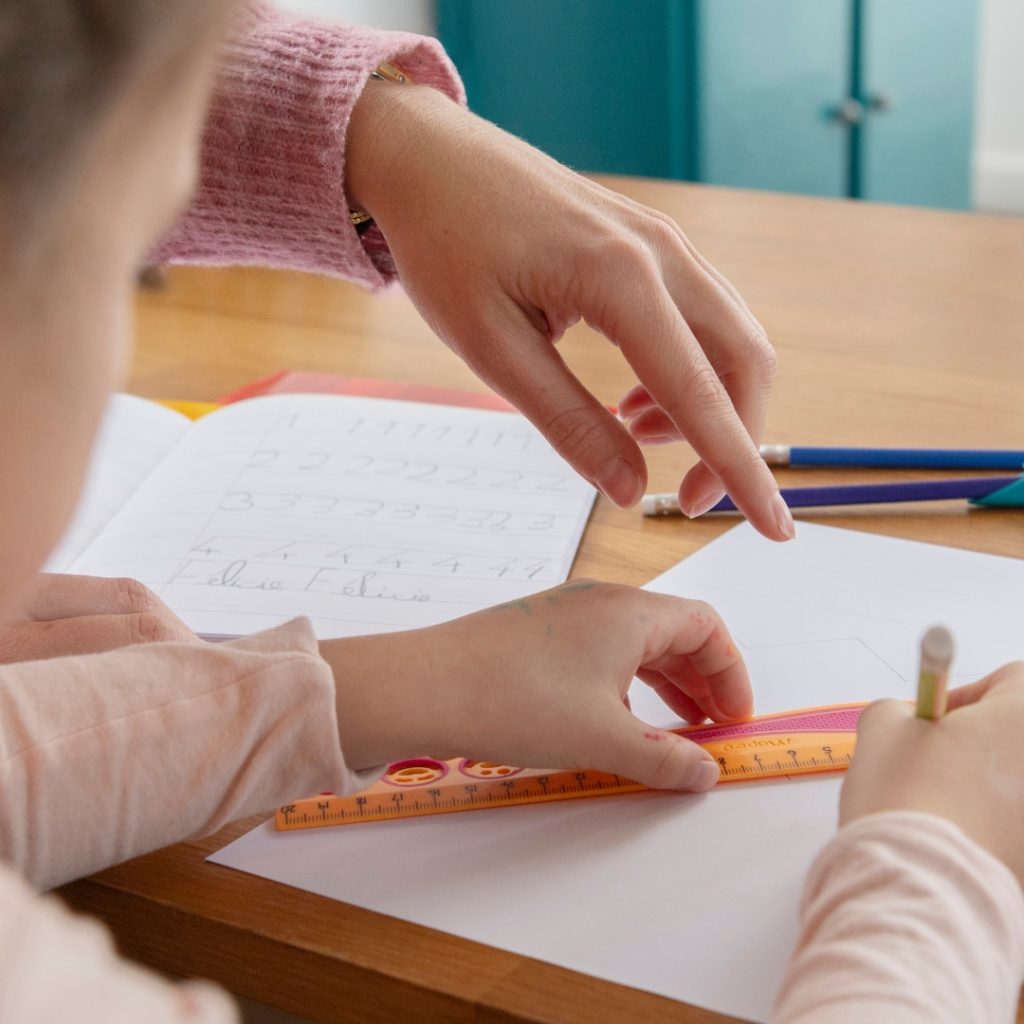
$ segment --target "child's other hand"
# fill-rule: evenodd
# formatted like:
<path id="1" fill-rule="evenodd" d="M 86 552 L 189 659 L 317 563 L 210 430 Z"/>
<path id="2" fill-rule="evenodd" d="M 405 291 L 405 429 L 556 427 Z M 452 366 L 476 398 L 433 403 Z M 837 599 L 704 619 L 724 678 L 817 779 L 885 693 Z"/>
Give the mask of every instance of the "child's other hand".
<path id="1" fill-rule="evenodd" d="M 18 618 L 0 624 L 0 664 L 101 652 L 138 643 L 197 640 L 196 635 L 150 590 L 136 580 L 43 573 L 38 576 Z"/>
<path id="2" fill-rule="evenodd" d="M 626 693 L 635 674 L 651 685 L 678 715 L 693 722 L 748 717 L 753 707 L 746 667 L 719 616 L 706 604 L 609 584 L 575 580 L 561 587 L 428 629 L 322 644 L 323 655 L 336 667 L 340 729 L 347 760 L 356 769 L 414 755 L 454 756 L 460 754 L 516 766 L 547 768 L 590 768 L 613 772 L 657 788 L 689 790 L 709 789 L 719 777 L 716 762 L 694 743 L 640 722 L 626 707 Z"/>
<path id="3" fill-rule="evenodd" d="M 949 819 L 982 846 L 1004 861 L 1024 885 L 1024 662 L 1014 662 L 976 683 L 950 692 L 949 713 L 938 722 L 916 718 L 912 706 L 896 701 L 881 701 L 868 708 L 860 720 L 856 757 L 844 784 L 840 808 L 841 825 L 861 816 L 882 811 L 905 810 L 929 812 Z"/>

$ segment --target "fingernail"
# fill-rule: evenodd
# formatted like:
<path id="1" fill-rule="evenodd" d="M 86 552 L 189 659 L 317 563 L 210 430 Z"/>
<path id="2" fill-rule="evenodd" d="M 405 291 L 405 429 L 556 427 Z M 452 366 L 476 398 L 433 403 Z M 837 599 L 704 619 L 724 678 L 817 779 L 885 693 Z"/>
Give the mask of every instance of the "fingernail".
<path id="1" fill-rule="evenodd" d="M 724 497 L 725 491 L 719 487 L 713 487 L 709 490 L 704 492 L 696 499 L 692 499 L 685 505 L 681 505 L 682 510 L 687 517 L 696 518 L 704 514 L 716 505 Z"/>
<path id="2" fill-rule="evenodd" d="M 699 762 L 695 767 L 690 782 L 690 789 L 695 792 L 703 792 L 709 790 L 718 782 L 720 774 L 718 765 L 709 758 Z"/>
<path id="3" fill-rule="evenodd" d="M 781 494 L 776 492 L 771 502 L 772 509 L 777 528 L 787 541 L 795 538 L 795 525 L 792 515 Z"/>
<path id="4" fill-rule="evenodd" d="M 642 485 L 640 478 L 630 465 L 622 457 L 616 456 L 605 465 L 597 476 L 596 484 L 603 494 L 621 508 L 631 507 L 639 498 Z"/>

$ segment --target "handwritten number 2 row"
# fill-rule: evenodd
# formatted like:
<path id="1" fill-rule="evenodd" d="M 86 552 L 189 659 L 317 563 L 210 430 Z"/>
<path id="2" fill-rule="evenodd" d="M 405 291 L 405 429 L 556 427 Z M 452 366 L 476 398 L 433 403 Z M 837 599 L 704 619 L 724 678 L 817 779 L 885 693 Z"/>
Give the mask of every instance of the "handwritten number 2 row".
<path id="1" fill-rule="evenodd" d="M 329 472 L 333 475 L 394 477 L 406 480 L 441 483 L 447 485 L 519 490 L 564 491 L 566 482 L 565 474 L 526 473 L 488 468 L 469 468 L 416 460 L 383 458 L 366 455 L 348 455 L 340 456 L 324 451 L 291 453 L 268 449 L 253 452 L 246 464 L 247 469 L 273 469 L 277 471 Z"/>

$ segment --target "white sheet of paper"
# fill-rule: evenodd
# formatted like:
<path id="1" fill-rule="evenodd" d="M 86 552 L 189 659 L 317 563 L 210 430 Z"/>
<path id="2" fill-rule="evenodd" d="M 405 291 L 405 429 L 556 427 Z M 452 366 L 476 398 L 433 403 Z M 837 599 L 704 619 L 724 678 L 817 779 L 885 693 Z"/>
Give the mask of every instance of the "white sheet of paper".
<path id="1" fill-rule="evenodd" d="M 805 873 L 816 853 L 834 832 L 840 777 L 827 777 L 726 786 L 700 796 L 646 794 L 278 834 L 267 823 L 210 857 L 213 862 L 596 976 L 750 1020 L 766 1021 L 796 936 L 798 902 Z M 888 696 L 912 698 L 919 637 L 929 623 L 942 622 L 953 628 L 958 646 L 956 680 L 976 677 L 1024 653 L 1019 624 L 1024 608 L 1024 562 L 800 523 L 796 542 L 775 546 L 741 525 L 648 585 L 653 590 L 707 599 L 721 610 L 751 667 L 759 712 Z M 633 709 L 653 722 L 670 724 L 674 717 L 637 682 L 631 693 Z"/>
<path id="2" fill-rule="evenodd" d="M 525 418 L 512 413 L 348 396 L 286 395 L 257 398 L 226 407 L 195 422 L 71 568 L 81 574 L 133 576 L 149 586 L 191 627 L 202 633 L 248 634 L 304 613 L 321 637 L 354 635 L 430 625 L 556 585 L 568 576 L 595 493 L 559 456 Z"/>
<path id="3" fill-rule="evenodd" d="M 84 487 L 69 528 L 43 568 L 48 572 L 66 572 L 120 510 L 131 495 L 157 466 L 189 428 L 190 422 L 187 417 L 164 406 L 128 394 L 114 394 L 108 405 L 94 448 Z"/>

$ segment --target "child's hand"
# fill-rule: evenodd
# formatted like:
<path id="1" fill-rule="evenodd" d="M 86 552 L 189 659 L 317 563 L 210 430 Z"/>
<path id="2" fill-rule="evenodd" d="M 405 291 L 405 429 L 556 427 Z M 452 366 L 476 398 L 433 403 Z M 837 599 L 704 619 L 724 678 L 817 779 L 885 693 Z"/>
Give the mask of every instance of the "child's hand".
<path id="1" fill-rule="evenodd" d="M 134 580 L 43 573 L 37 577 L 18 618 L 0 624 L 0 664 L 101 652 L 132 644 L 173 640 L 197 640 L 196 636 L 151 590 Z"/>
<path id="2" fill-rule="evenodd" d="M 745 666 L 718 615 L 706 604 L 609 584 L 575 580 L 558 588 L 425 630 L 323 643 L 321 652 L 335 668 L 341 736 L 348 763 L 356 769 L 414 755 L 455 756 L 459 754 L 521 767 L 604 769 L 658 788 L 706 790 L 718 779 L 718 765 L 695 744 L 635 719 L 624 702 L 634 674 L 650 684 L 681 717 L 690 720 L 741 718 L 752 713 L 751 692 Z"/>
<path id="3" fill-rule="evenodd" d="M 974 684 L 950 692 L 949 713 L 938 722 L 916 718 L 912 706 L 896 701 L 883 701 L 870 706 L 861 718 L 856 756 L 843 788 L 840 810 L 840 824 L 870 813 L 893 810 L 912 810 L 933 813 L 949 819 L 980 844 L 1005 862 L 1024 885 L 1024 662 L 1015 662 Z"/>

